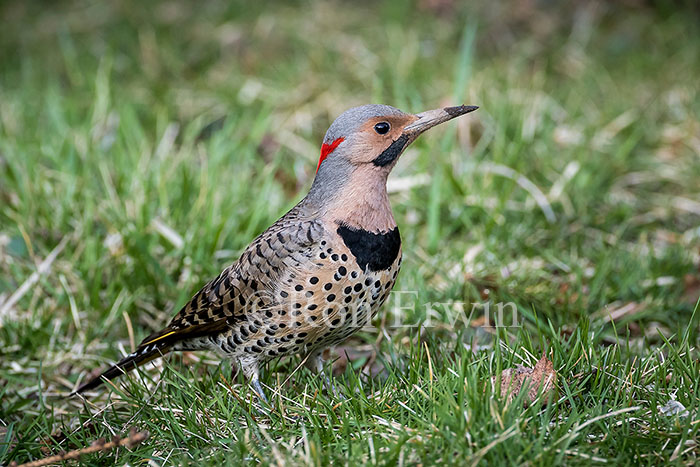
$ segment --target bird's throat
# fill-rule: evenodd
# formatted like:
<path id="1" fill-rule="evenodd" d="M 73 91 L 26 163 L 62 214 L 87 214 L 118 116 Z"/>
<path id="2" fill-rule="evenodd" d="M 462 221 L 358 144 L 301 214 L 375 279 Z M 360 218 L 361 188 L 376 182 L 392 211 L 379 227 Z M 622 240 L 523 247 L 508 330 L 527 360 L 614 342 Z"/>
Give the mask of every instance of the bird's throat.
<path id="1" fill-rule="evenodd" d="M 328 218 L 335 224 L 362 230 L 373 233 L 386 233 L 394 229 L 396 225 L 386 188 L 386 175 L 370 169 L 365 172 L 359 169 L 354 172 L 350 178 L 338 192 L 334 199 L 328 203 Z"/>

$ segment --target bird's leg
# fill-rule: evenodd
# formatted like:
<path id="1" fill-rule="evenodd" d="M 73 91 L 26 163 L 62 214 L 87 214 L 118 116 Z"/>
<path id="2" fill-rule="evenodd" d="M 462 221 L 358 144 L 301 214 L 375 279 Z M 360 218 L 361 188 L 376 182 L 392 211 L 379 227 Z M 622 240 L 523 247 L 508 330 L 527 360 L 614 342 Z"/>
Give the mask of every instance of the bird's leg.
<path id="1" fill-rule="evenodd" d="M 237 363 L 236 360 L 232 360 L 231 363 L 231 374 L 230 378 L 232 382 L 235 381 L 239 371 L 239 368 Z"/>
<path id="2" fill-rule="evenodd" d="M 256 392 L 261 399 L 268 405 L 270 405 L 268 400 L 261 385 L 257 376 L 250 380 L 250 384 Z"/>
<path id="3" fill-rule="evenodd" d="M 315 350 L 309 354 L 305 362 L 305 367 L 307 368 L 316 374 L 322 374 L 323 370 L 324 361 L 322 357 L 322 350 Z"/>
<path id="4" fill-rule="evenodd" d="M 269 402 L 261 385 L 259 381 L 259 370 L 258 365 L 256 361 L 246 361 L 240 360 L 239 365 L 244 375 L 248 380 L 250 385 L 257 394 L 261 400 L 265 402 L 269 406 Z"/>
<path id="5" fill-rule="evenodd" d="M 325 362 L 322 356 L 324 350 L 316 350 L 309 354 L 306 360 L 305 366 L 310 370 L 316 374 L 323 375 L 324 379 L 323 385 L 325 389 L 336 397 L 340 398 L 344 397 L 337 389 L 331 380 L 329 374 L 324 371 L 324 364 Z"/>

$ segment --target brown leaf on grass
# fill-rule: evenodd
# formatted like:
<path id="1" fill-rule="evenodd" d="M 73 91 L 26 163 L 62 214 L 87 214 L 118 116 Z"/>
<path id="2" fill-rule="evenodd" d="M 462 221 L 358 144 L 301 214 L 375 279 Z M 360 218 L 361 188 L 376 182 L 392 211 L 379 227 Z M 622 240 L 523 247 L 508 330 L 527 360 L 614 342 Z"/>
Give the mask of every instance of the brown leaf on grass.
<path id="1" fill-rule="evenodd" d="M 335 347 L 329 358 L 333 360 L 333 376 L 338 377 L 346 371 L 347 367 L 351 367 L 358 362 L 362 362 L 361 373 L 372 378 L 386 374 L 387 371 L 383 364 L 378 360 L 376 351 L 370 346 L 357 347 L 347 346 Z"/>
<path id="2" fill-rule="evenodd" d="M 534 368 L 528 368 L 518 364 L 515 368 L 504 369 L 500 375 L 501 381 L 499 395 L 507 395 L 507 402 L 509 403 L 523 391 L 527 389 L 527 393 L 523 399 L 525 407 L 534 402 L 541 393 L 545 404 L 551 398 L 556 396 L 556 387 L 557 375 L 553 367 L 553 363 L 544 356 L 543 356 L 536 364 Z M 497 376 L 493 376 L 491 379 L 492 388 L 495 389 L 497 382 Z"/>

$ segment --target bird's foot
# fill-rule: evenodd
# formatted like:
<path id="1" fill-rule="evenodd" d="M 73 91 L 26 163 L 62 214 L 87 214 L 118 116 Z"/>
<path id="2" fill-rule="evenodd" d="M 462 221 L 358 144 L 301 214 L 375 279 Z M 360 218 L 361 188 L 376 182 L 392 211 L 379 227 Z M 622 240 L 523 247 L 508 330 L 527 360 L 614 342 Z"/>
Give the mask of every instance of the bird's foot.
<path id="1" fill-rule="evenodd" d="M 258 379 L 253 379 L 250 383 L 252 387 L 260 399 L 269 407 L 271 407 L 269 401 L 266 396 L 263 388 Z"/>
<path id="2" fill-rule="evenodd" d="M 330 376 L 324 373 L 324 381 L 323 386 L 327 393 L 337 399 L 341 401 L 345 401 L 347 399 L 343 393 L 338 388 L 333 382 Z"/>

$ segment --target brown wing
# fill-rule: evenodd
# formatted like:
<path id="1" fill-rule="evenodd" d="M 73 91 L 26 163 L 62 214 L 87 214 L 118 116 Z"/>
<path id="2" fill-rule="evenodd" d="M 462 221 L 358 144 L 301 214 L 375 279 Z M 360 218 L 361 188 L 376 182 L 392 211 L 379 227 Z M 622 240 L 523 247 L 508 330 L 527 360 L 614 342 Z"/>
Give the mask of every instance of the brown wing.
<path id="1" fill-rule="evenodd" d="M 173 319 L 166 328 L 146 338 L 139 347 L 145 346 L 155 343 L 173 343 L 187 338 L 210 334 L 225 330 L 228 324 L 236 321 L 236 317 L 241 316 L 254 305 L 258 308 L 276 304 L 278 287 L 282 279 L 288 274 L 300 269 L 301 265 L 311 257 L 312 247 L 322 240 L 324 228 L 319 220 L 300 217 L 298 205 L 253 241 L 235 263 L 225 269 L 221 274 L 198 291 Z"/>

